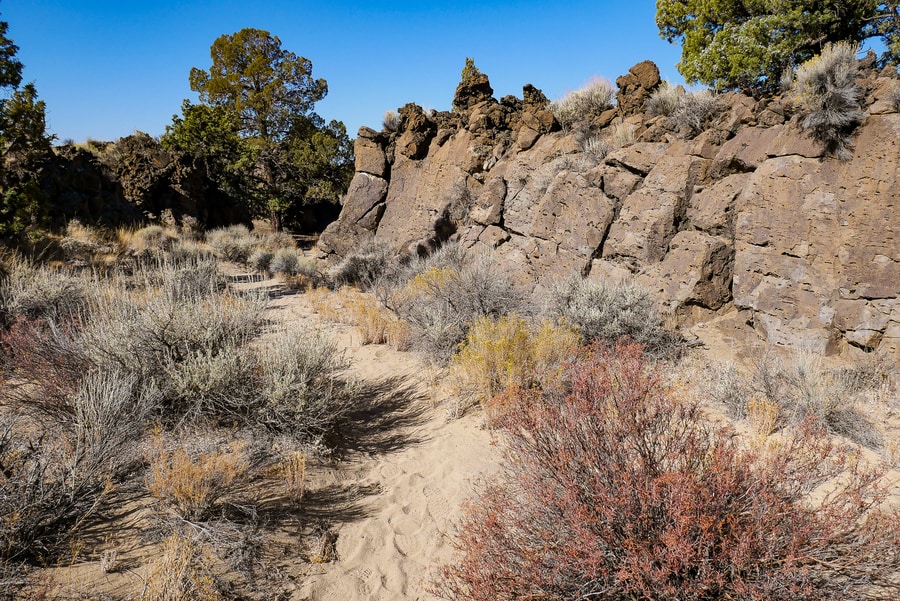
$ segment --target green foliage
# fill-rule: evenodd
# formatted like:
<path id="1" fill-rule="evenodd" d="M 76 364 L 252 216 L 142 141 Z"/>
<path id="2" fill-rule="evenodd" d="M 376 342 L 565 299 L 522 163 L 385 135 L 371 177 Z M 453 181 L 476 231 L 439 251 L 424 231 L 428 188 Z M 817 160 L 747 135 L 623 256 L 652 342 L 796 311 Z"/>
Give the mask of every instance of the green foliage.
<path id="1" fill-rule="evenodd" d="M 787 3 L 780 0 L 758 0 L 739 2 L 730 0 L 657 0 L 656 22 L 661 36 L 668 41 L 682 44 L 682 59 L 677 68 L 689 83 L 700 82 L 718 89 L 775 88 L 783 71 L 809 59 L 819 52 L 825 43 L 841 41 L 858 42 L 871 37 L 882 37 L 888 47 L 883 59 L 895 62 L 899 49 L 896 8 L 893 4 L 864 0 L 826 3 L 810 0 Z"/>
<path id="2" fill-rule="evenodd" d="M 16 88 L 21 82 L 23 65 L 16 57 L 18 48 L 11 39 L 7 37 L 8 23 L 4 21 L 0 21 L 0 88 Z"/>
<path id="3" fill-rule="evenodd" d="M 468 81 L 476 75 L 480 73 L 479 69 L 475 65 L 474 59 L 468 56 L 465 61 L 465 65 L 461 73 L 461 81 L 464 82 Z"/>
<path id="4" fill-rule="evenodd" d="M 209 71 L 193 68 L 190 73 L 190 88 L 199 93 L 201 101 L 206 104 L 224 106 L 232 110 L 240 119 L 240 129 L 245 135 L 261 137 L 267 144 L 282 138 L 289 132 L 294 116 L 311 114 L 314 104 L 327 95 L 327 82 L 323 79 L 312 79 L 312 61 L 281 48 L 281 40 L 267 31 L 250 28 L 246 28 L 232 35 L 223 35 L 216 39 L 210 50 L 212 64 Z"/>
<path id="5" fill-rule="evenodd" d="M 287 218 L 297 217 L 303 206 L 318 202 L 338 203 L 348 187 L 354 172 L 353 145 L 342 122 L 334 120 L 325 125 L 317 115 L 309 117 L 298 117 L 279 149 L 279 166 L 274 175 L 278 193 L 277 198 L 286 202 L 285 206 L 277 205 Z"/>
<path id="6" fill-rule="evenodd" d="M 30 226 L 41 224 L 45 216 L 47 200 L 37 184 L 35 174 L 41 163 L 51 153 L 50 144 L 52 137 L 46 134 L 45 103 L 37 99 L 37 90 L 32 82 L 20 88 L 22 64 L 15 56 L 18 48 L 6 35 L 8 24 L 0 21 L 0 88 L 12 89 L 12 94 L 7 98 L 0 100 L 0 236 L 20 235 Z"/>
<path id="7" fill-rule="evenodd" d="M 202 104 L 196 107 L 185 101 L 182 118 L 175 117 L 163 142 L 181 148 L 205 160 L 210 175 L 225 191 L 249 200 L 253 214 L 269 216 L 274 227 L 280 229 L 286 219 L 295 218 L 305 204 L 322 201 L 337 202 L 346 190 L 353 172 L 352 146 L 343 124 L 335 120 L 327 124 L 313 111 L 315 103 L 327 95 L 327 81 L 313 78 L 311 61 L 281 48 L 280 40 L 266 31 L 246 28 L 234 34 L 219 36 L 211 47 L 212 64 L 209 71 L 193 68 L 190 74 L 191 89 L 199 93 Z"/>
<path id="8" fill-rule="evenodd" d="M 182 103 L 182 116 L 174 115 L 172 124 L 166 127 L 166 133 L 159 139 L 164 148 L 186 151 L 203 162 L 208 177 L 217 183 L 222 190 L 234 196 L 240 196 L 247 187 L 245 175 L 253 165 L 253 159 L 250 147 L 245 144 L 240 135 L 239 121 L 234 113 L 223 106 L 195 105 L 186 100 Z"/>

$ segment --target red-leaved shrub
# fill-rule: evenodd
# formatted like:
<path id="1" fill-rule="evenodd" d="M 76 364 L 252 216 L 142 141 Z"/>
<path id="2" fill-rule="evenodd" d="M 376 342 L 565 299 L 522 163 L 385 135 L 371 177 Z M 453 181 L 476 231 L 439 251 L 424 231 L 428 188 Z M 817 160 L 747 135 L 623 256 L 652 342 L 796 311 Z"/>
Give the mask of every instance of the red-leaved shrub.
<path id="1" fill-rule="evenodd" d="M 507 390 L 503 405 L 509 408 L 500 421 L 507 437 L 504 470 L 469 505 L 458 536 L 459 562 L 442 567 L 433 589 L 444 598 L 492 601 L 519 599 L 564 600 L 839 600 L 895 597 L 900 556 L 900 515 L 878 509 L 884 495 L 875 472 L 862 467 L 856 454 L 833 446 L 816 425 L 808 422 L 757 453 L 740 447 L 731 433 L 711 427 L 695 401 L 676 400 L 643 360 L 641 346 L 620 344 L 612 350 L 593 347 L 567 369 L 563 379 L 550 390 Z"/>

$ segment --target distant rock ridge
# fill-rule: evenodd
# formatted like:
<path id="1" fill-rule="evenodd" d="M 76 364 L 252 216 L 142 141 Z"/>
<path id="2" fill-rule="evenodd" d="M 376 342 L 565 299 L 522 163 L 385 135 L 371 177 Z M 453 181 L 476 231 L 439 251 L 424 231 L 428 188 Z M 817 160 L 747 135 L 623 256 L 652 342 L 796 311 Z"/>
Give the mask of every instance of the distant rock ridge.
<path id="1" fill-rule="evenodd" d="M 791 102 L 780 97 L 758 99 L 732 93 L 721 96 L 720 107 L 695 136 L 671 118 L 644 113 L 645 103 L 660 82 L 657 66 L 646 60 L 618 79 L 617 106 L 584 126 L 564 132 L 550 111 L 548 99 L 532 85 L 525 85 L 522 99 L 510 96 L 495 100 L 486 75 L 460 85 L 454 98 L 454 112 L 427 112 L 413 103 L 402 107 L 396 133 L 362 128 L 356 141 L 356 171 L 339 218 L 322 233 L 318 248 L 327 255 L 341 257 L 370 236 L 395 248 L 398 253 L 425 253 L 452 237 L 475 249 L 495 248 L 495 257 L 523 284 L 537 291 L 569 272 L 578 271 L 592 278 L 633 279 L 654 292 L 661 304 L 687 323 L 701 321 L 733 308 L 769 342 L 835 353 L 850 346 L 900 355 L 900 221 L 897 204 L 900 197 L 900 117 L 895 108 L 896 74 L 863 68 L 860 81 L 867 117 L 853 136 L 853 158 L 844 162 L 823 156 L 823 149 L 801 130 Z M 590 144 L 622 129 L 633 133 L 634 141 L 600 156 Z"/>

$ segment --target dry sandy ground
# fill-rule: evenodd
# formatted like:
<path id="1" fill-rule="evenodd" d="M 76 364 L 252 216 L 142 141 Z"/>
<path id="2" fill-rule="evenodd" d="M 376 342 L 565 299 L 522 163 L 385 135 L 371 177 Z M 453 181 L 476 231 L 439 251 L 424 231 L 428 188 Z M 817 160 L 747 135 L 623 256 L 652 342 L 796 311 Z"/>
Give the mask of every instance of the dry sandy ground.
<path id="1" fill-rule="evenodd" d="M 312 566 L 291 599 L 328 600 L 417 600 L 434 598 L 426 592 L 427 582 L 435 565 L 452 559 L 450 535 L 460 513 L 462 502 L 472 494 L 474 481 L 496 470 L 497 450 L 488 431 L 480 427 L 477 414 L 451 420 L 447 418 L 447 403 L 431 394 L 431 370 L 412 354 L 396 351 L 384 345 L 359 345 L 359 333 L 352 327 L 333 324 L 323 324 L 313 312 L 303 295 L 286 295 L 275 300 L 272 309 L 273 318 L 291 323 L 304 323 L 311 327 L 328 327 L 336 341 L 347 350 L 356 376 L 373 383 L 399 377 L 411 387 L 415 418 L 392 434 L 408 439 L 396 449 L 356 452 L 342 461 L 336 469 L 325 473 L 311 473 L 311 488 L 353 479 L 361 489 L 372 492 L 361 499 L 357 509 L 359 516 L 336 526 L 335 561 Z"/>
<path id="2" fill-rule="evenodd" d="M 329 507 L 320 517 L 327 534 L 323 534 L 324 561 L 310 562 L 299 554 L 296 533 L 278 532 L 274 536 L 283 543 L 284 553 L 267 561 L 266 569 L 279 576 L 273 580 L 272 598 L 310 601 L 433 600 L 427 589 L 437 564 L 453 560 L 452 532 L 461 515 L 463 502 L 476 490 L 477 481 L 497 471 L 500 451 L 490 432 L 483 428 L 477 411 L 458 419 L 447 418 L 452 402 L 434 395 L 434 372 L 413 354 L 396 351 L 384 345 L 362 345 L 356 328 L 323 321 L 311 307 L 305 294 L 287 292 L 279 294 L 280 285 L 273 280 L 251 282 L 234 271 L 239 287 L 263 287 L 275 291 L 269 315 L 274 328 L 289 324 L 326 329 L 351 358 L 353 376 L 376 387 L 389 385 L 399 392 L 393 397 L 398 405 L 386 414 L 371 415 L 372 432 L 363 444 L 351 445 L 333 459 L 310 465 L 306 500 L 313 515 L 317 501 Z M 695 371 L 686 370 L 688 389 L 697 383 L 709 358 L 739 361 L 748 359 L 747 340 L 754 336 L 728 317 L 694 331 L 706 347 L 694 356 Z M 121 594 L 123 585 L 132 588 L 152 557 L 153 548 L 136 546 L 122 549 L 125 559 L 134 558 L 134 568 L 113 576 L 101 574 L 98 561 L 82 563 L 68 568 L 66 580 L 81 592 Z M 895 402 L 879 404 L 879 415 L 895 440 L 900 439 L 900 415 Z M 135 510 L 124 522 L 137 520 L 140 512 Z M 891 474 L 900 483 L 900 471 Z"/>

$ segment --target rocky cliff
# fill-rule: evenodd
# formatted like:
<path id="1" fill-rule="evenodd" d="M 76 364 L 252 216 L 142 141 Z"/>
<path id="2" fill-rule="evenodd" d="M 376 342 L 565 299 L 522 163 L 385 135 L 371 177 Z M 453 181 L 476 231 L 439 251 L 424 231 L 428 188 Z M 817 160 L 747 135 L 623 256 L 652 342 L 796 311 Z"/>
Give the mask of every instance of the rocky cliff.
<path id="1" fill-rule="evenodd" d="M 656 294 L 662 304 L 684 321 L 696 322 L 733 310 L 770 342 L 836 353 L 848 346 L 900 354 L 900 244 L 898 228 L 900 114 L 896 112 L 896 75 L 864 69 L 860 81 L 867 116 L 853 137 L 853 157 L 847 162 L 824 156 L 822 148 L 803 132 L 789 100 L 729 94 L 720 98 L 716 110 L 694 130 L 668 117 L 644 114 L 645 101 L 660 83 L 657 67 L 645 61 L 617 80 L 617 106 L 581 125 L 562 130 L 541 91 L 525 85 L 522 99 L 510 96 L 496 101 L 486 75 L 459 84 L 452 112 L 427 113 L 413 103 L 402 107 L 397 131 L 360 130 L 356 143 L 356 171 L 340 216 L 321 236 L 319 247 L 326 254 L 341 256 L 370 236 L 405 253 L 422 253 L 454 236 L 475 249 L 493 248 L 496 256 L 524 284 L 538 290 L 551 280 L 576 270 L 592 278 L 633 278 Z M 599 153 L 597 141 L 614 148 Z"/>

